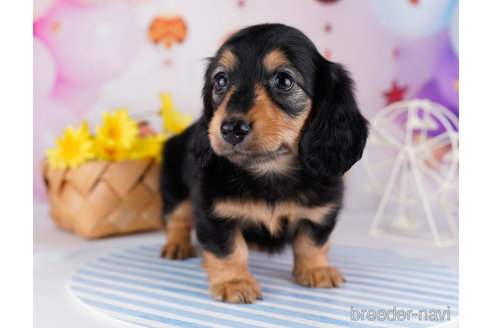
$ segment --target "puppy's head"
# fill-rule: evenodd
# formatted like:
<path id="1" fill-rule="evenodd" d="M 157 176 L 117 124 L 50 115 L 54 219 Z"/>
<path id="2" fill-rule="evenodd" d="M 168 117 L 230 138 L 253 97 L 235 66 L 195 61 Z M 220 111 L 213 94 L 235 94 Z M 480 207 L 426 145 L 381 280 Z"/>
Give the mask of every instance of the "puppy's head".
<path id="1" fill-rule="evenodd" d="M 205 85 L 203 91 L 205 118 L 210 145 L 215 153 L 244 168 L 275 167 L 285 170 L 278 162 L 283 158 L 298 158 L 302 168 L 314 175 L 328 176 L 341 175 L 361 157 L 367 134 L 366 121 L 359 112 L 352 91 L 352 83 L 346 72 L 338 65 L 327 61 L 320 55 L 311 41 L 301 32 L 293 28 L 278 24 L 267 24 L 254 26 L 241 30 L 228 39 L 211 60 L 205 75 Z"/>

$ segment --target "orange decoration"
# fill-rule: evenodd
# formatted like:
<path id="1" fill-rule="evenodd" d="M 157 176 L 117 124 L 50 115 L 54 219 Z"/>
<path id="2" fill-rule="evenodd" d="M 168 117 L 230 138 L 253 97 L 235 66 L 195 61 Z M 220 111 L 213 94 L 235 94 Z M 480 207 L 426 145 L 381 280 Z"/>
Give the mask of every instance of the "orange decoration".
<path id="1" fill-rule="evenodd" d="M 60 31 L 61 27 L 60 23 L 56 22 L 55 22 L 52 27 L 52 31 L 56 33 Z"/>
<path id="2" fill-rule="evenodd" d="M 150 28 L 149 26 L 148 34 L 151 40 L 155 43 L 162 43 L 169 49 L 176 43 L 181 43 L 185 38 L 187 34 L 187 27 L 184 20 L 178 16 L 159 16 L 152 21 Z"/>

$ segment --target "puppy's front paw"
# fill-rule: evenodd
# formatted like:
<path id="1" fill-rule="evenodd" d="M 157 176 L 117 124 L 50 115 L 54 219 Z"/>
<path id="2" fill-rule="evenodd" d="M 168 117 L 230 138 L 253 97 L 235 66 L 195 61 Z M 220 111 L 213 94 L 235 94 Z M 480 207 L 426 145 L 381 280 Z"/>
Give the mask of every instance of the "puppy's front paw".
<path id="1" fill-rule="evenodd" d="M 196 252 L 194 246 L 189 243 L 167 243 L 161 250 L 161 257 L 163 257 L 167 259 L 184 259 L 189 258 L 195 256 Z"/>
<path id="2" fill-rule="evenodd" d="M 294 271 L 294 276 L 297 282 L 301 285 L 308 287 L 322 288 L 326 288 L 339 287 L 345 280 L 337 268 L 329 266 L 323 266 L 321 267 L 300 269 Z"/>
<path id="3" fill-rule="evenodd" d="M 260 284 L 254 279 L 237 279 L 231 280 L 224 282 L 215 284 L 210 286 L 210 291 L 213 298 L 217 300 L 232 303 L 251 303 L 258 299 L 262 300 L 262 296 Z"/>

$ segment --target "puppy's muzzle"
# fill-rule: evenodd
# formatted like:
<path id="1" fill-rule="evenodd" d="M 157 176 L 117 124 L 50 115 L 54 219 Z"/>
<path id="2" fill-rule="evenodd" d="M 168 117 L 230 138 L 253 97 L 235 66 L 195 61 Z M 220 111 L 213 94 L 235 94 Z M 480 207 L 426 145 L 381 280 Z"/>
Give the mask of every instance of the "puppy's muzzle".
<path id="1" fill-rule="evenodd" d="M 233 145 L 241 143 L 246 137 L 250 132 L 251 128 L 251 124 L 245 120 L 237 119 L 230 119 L 224 121 L 221 126 L 221 133 L 224 140 Z"/>

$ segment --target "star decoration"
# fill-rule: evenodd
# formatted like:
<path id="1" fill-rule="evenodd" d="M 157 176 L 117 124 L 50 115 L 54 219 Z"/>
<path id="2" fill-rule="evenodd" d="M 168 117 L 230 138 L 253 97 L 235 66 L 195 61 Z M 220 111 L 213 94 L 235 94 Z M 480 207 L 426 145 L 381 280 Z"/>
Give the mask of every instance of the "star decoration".
<path id="1" fill-rule="evenodd" d="M 329 23 L 327 23 L 326 25 L 325 23 L 324 30 L 326 33 L 330 33 L 332 29 L 332 25 Z"/>
<path id="2" fill-rule="evenodd" d="M 396 82 L 397 81 L 393 81 L 391 90 L 384 92 L 384 96 L 386 97 L 386 104 L 389 105 L 389 104 L 403 100 L 404 94 L 407 90 L 407 87 L 399 87 Z"/>

